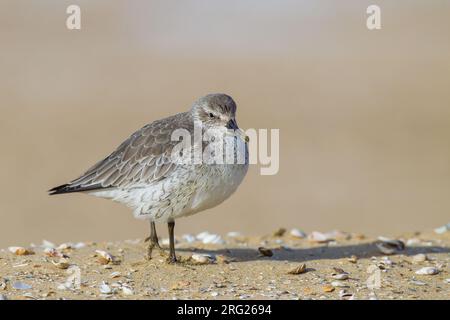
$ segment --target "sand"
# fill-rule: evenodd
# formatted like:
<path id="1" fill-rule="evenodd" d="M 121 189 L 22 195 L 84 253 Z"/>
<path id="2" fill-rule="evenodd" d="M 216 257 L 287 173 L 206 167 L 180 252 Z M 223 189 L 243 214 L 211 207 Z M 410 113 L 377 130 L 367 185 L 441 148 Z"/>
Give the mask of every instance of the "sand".
<path id="1" fill-rule="evenodd" d="M 153 259 L 149 261 L 144 258 L 146 244 L 141 240 L 128 240 L 123 242 L 63 244 L 57 246 L 47 242 L 42 246 L 27 249 L 35 253 L 27 255 L 17 255 L 7 249 L 0 251 L 0 296 L 4 299 L 255 299 L 450 299 L 450 276 L 449 271 L 450 233 L 437 234 L 433 232 L 403 234 L 397 238 L 406 243 L 406 248 L 388 256 L 380 252 L 373 239 L 360 234 L 338 232 L 333 234 L 334 240 L 321 243 L 294 237 L 288 231 L 284 234 L 250 237 L 239 235 L 216 237 L 220 244 L 205 244 L 191 237 L 177 238 L 177 253 L 181 261 L 173 265 L 166 263 L 166 251 L 155 251 Z M 191 257 L 197 255 L 209 255 L 206 264 L 199 264 Z M 438 273 L 431 275 L 420 275 L 415 273 L 425 267 Z M 273 253 L 272 257 L 260 255 L 259 247 L 264 247 Z M 65 255 L 65 259 L 56 256 Z"/>

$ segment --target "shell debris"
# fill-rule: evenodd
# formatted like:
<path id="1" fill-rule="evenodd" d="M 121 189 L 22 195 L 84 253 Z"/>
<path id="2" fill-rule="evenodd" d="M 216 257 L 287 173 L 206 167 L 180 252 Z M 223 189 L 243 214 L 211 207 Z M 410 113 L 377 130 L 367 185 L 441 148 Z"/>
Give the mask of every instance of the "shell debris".
<path id="1" fill-rule="evenodd" d="M 304 263 L 301 264 L 294 268 L 289 271 L 288 270 L 288 274 L 296 275 L 305 273 L 306 271 L 306 264 L 302 264 Z"/>

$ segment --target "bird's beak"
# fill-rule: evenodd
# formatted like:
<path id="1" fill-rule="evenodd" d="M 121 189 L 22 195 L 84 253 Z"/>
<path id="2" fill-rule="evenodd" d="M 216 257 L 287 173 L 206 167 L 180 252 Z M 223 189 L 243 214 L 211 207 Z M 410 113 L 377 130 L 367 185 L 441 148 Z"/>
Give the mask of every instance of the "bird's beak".
<path id="1" fill-rule="evenodd" d="M 242 130 L 238 128 L 237 124 L 234 119 L 230 119 L 226 126 L 229 129 L 233 130 L 235 136 L 239 137 L 244 141 L 247 143 L 249 142 L 249 138 Z"/>

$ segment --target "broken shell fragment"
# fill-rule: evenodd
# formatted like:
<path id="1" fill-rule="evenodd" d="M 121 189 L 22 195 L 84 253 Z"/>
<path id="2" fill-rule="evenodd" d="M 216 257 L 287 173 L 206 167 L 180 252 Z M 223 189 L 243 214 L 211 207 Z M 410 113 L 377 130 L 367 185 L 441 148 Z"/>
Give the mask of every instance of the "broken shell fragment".
<path id="1" fill-rule="evenodd" d="M 344 271 L 343 269 L 339 268 L 333 268 L 335 272 L 332 274 L 332 278 L 333 278 L 337 280 L 345 280 L 349 278 L 349 273 Z"/>
<path id="2" fill-rule="evenodd" d="M 53 265 L 60 269 L 65 269 L 69 268 L 70 265 L 67 259 L 63 258 L 58 261 L 53 261 L 53 260 L 51 261 Z"/>
<path id="3" fill-rule="evenodd" d="M 304 264 L 300 264 L 300 265 L 289 271 L 288 274 L 299 275 L 297 274 L 302 274 L 306 272 L 306 265 Z"/>
<path id="4" fill-rule="evenodd" d="M 194 254 L 189 258 L 196 264 L 208 264 L 212 262 L 213 260 L 211 256 L 210 255 L 200 254 Z"/>
<path id="5" fill-rule="evenodd" d="M 273 255 L 272 249 L 271 251 L 270 249 L 263 247 L 259 247 L 258 250 L 261 256 L 272 257 Z"/>
<path id="6" fill-rule="evenodd" d="M 96 250 L 96 252 L 99 256 L 99 262 L 103 265 L 105 265 L 111 262 L 114 262 L 114 257 L 109 253 L 105 251 L 100 250 Z"/>

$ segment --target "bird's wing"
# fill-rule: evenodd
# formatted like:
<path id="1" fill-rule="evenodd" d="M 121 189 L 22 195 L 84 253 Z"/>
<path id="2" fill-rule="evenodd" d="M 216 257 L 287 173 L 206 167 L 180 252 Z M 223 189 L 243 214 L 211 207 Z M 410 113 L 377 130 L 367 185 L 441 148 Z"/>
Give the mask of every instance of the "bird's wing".
<path id="1" fill-rule="evenodd" d="M 172 131 L 178 128 L 184 128 L 188 129 L 192 122 L 188 113 L 183 113 L 171 117 L 156 121 L 145 126 L 133 134 L 125 141 L 112 153 L 107 157 L 93 166 L 81 176 L 67 184 L 54 188 L 49 191 L 52 194 L 87 191 L 108 188 L 128 188 L 142 185 L 146 185 L 166 177 L 176 168 L 177 164 L 171 162 L 171 153 L 175 145 L 180 142 L 171 140 Z"/>

